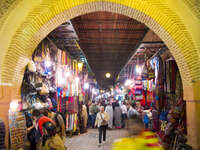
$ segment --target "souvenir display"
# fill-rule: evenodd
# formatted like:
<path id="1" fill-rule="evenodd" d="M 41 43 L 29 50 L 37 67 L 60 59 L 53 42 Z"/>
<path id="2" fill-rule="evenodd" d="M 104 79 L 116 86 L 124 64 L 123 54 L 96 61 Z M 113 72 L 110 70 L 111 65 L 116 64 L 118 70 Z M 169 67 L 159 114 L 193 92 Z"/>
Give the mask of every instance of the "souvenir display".
<path id="1" fill-rule="evenodd" d="M 78 115 L 80 115 L 80 101 L 83 102 L 85 101 L 85 96 L 91 94 L 90 85 L 86 94 L 83 87 L 87 81 L 88 77 L 88 71 L 86 66 L 79 60 L 72 58 L 68 52 L 59 49 L 54 45 L 52 41 L 45 39 L 39 45 L 36 49 L 32 57 L 32 61 L 30 61 L 25 71 L 21 91 L 22 99 L 22 103 L 26 105 L 26 109 L 30 115 L 33 109 L 38 109 L 43 111 L 46 107 L 49 111 L 58 112 L 63 116 L 66 126 L 66 132 L 70 132 L 72 136 L 72 134 L 78 131 L 79 123 L 80 123 Z M 25 119 L 21 117 L 21 121 L 19 120 L 20 118 L 18 114 L 19 112 L 14 112 L 16 113 L 11 113 L 9 117 L 10 119 L 11 144 L 13 150 L 23 148 L 26 134 L 26 128 Z M 14 136 L 18 134 L 18 137 Z M 16 130 L 19 128 L 20 131 Z M 14 120 L 18 120 L 17 122 Z"/>
<path id="2" fill-rule="evenodd" d="M 135 54 L 127 67 L 123 71 L 120 81 L 124 81 L 124 85 L 126 89 L 125 95 L 128 95 L 133 97 L 132 101 L 130 102 L 128 96 L 125 97 L 128 102 L 136 104 L 136 109 L 140 115 L 143 120 L 145 127 L 155 132 L 162 140 L 163 145 L 167 149 L 174 149 L 177 145 L 175 138 L 178 139 L 177 137 L 185 137 L 186 133 L 186 128 L 185 103 L 183 100 L 183 87 L 179 71 L 175 61 L 171 55 L 168 55 L 168 57 L 164 57 L 161 55 L 170 54 L 168 49 L 159 50 L 156 54 L 151 55 L 147 58 L 143 52 L 136 50 Z M 134 67 L 133 72 L 129 69 Z M 140 58 L 140 61 L 137 59 Z M 117 85 L 118 87 L 121 85 Z"/>
<path id="3" fill-rule="evenodd" d="M 11 111 L 10 109 L 9 114 L 9 123 L 10 135 L 11 149 L 13 150 L 17 150 L 21 148 L 23 149 L 25 145 L 23 144 L 25 144 L 26 134 L 26 126 L 25 117 L 23 113 L 18 111 Z"/>
<path id="4" fill-rule="evenodd" d="M 143 86 L 142 85 L 142 78 L 141 77 L 137 77 L 135 81 L 135 87 L 134 85 L 135 95 L 135 99 L 139 101 L 143 99 L 142 90 Z"/>

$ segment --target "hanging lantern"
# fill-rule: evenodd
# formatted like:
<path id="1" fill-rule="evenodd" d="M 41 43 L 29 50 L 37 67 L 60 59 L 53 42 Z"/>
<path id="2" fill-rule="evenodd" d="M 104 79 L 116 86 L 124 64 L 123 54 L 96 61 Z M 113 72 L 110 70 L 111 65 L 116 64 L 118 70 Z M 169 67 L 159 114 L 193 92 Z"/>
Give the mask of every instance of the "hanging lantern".
<path id="1" fill-rule="evenodd" d="M 83 64 L 82 62 L 78 62 L 78 69 L 80 72 L 81 70 L 82 72 Z"/>

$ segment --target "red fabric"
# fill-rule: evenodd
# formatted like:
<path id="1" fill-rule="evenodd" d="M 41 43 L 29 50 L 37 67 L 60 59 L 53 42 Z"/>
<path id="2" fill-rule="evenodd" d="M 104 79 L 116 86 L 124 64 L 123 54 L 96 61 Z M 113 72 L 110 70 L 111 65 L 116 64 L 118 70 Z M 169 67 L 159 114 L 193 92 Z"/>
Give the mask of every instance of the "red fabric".
<path id="1" fill-rule="evenodd" d="M 150 144 L 150 143 L 145 145 L 148 147 L 160 147 L 162 146 L 158 143 Z"/>
<path id="2" fill-rule="evenodd" d="M 149 139 L 156 138 L 158 137 L 156 135 L 152 135 L 150 136 L 145 136 L 145 139 Z"/>
<path id="3" fill-rule="evenodd" d="M 85 92 L 83 88 L 82 91 L 81 91 L 83 96 L 85 96 Z"/>
<path id="4" fill-rule="evenodd" d="M 51 119 L 45 116 L 42 116 L 38 121 L 38 125 L 41 135 L 43 135 L 42 127 L 44 123 L 49 122 L 53 123 L 55 125 L 54 121 Z"/>
<path id="5" fill-rule="evenodd" d="M 141 106 L 144 107 L 145 105 L 145 96 L 144 91 L 142 92 L 143 98 L 141 102 Z"/>

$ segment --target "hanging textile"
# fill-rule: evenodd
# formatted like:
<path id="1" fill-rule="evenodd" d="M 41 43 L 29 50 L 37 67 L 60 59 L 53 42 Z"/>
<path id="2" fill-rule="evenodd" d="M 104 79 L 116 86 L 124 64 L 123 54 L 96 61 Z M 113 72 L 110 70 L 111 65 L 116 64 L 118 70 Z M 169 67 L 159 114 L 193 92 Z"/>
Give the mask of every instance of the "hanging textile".
<path id="1" fill-rule="evenodd" d="M 64 51 L 62 51 L 61 56 L 62 60 L 61 58 L 61 64 L 64 65 L 65 65 L 65 57 L 66 55 Z"/>
<path id="2" fill-rule="evenodd" d="M 179 71 L 177 71 L 176 78 L 176 92 L 175 90 L 176 96 L 176 100 L 178 97 L 178 99 L 183 97 L 183 90 L 181 78 Z"/>
<path id="3" fill-rule="evenodd" d="M 74 119 L 73 128 L 74 133 L 75 132 L 77 128 L 77 114 L 74 114 Z"/>
<path id="4" fill-rule="evenodd" d="M 74 96 L 76 97 L 68 97 L 66 101 L 65 100 L 66 106 L 66 111 L 70 113 L 78 113 L 78 96 Z"/>
<path id="5" fill-rule="evenodd" d="M 66 117 L 66 131 L 69 127 L 69 114 L 67 114 Z"/>
<path id="6" fill-rule="evenodd" d="M 65 65 L 68 65 L 68 54 L 66 52 L 65 59 Z"/>
<path id="7" fill-rule="evenodd" d="M 176 87 L 176 75 L 178 68 L 175 61 L 174 60 L 170 63 L 172 63 L 172 73 L 171 77 L 172 75 L 171 80 L 171 88 L 173 93 L 175 93 Z"/>
<path id="8" fill-rule="evenodd" d="M 76 113 L 71 113 L 73 114 L 67 114 L 66 117 L 66 131 L 71 131 L 75 132 L 77 129 L 78 122 L 78 118 Z"/>
<path id="9" fill-rule="evenodd" d="M 148 79 L 150 80 L 155 78 L 155 70 L 152 69 L 148 71 Z"/>
<path id="10" fill-rule="evenodd" d="M 171 73 L 170 65 L 169 61 L 167 62 L 166 63 L 166 79 L 167 87 L 167 91 L 165 92 L 169 93 L 170 91 L 170 71 Z"/>
<path id="11" fill-rule="evenodd" d="M 62 56 L 61 58 L 62 55 L 62 51 L 58 49 L 57 54 L 57 60 L 58 64 L 62 64 L 61 63 L 62 58 L 61 60 Z"/>

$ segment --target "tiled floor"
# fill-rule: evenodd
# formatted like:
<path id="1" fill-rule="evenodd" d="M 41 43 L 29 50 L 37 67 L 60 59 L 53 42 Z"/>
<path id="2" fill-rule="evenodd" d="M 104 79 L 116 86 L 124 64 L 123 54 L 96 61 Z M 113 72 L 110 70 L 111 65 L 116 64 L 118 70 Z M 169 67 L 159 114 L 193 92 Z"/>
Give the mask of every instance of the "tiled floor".
<path id="1" fill-rule="evenodd" d="M 97 147 L 98 141 L 98 129 L 89 129 L 87 133 L 79 135 L 80 136 L 74 136 L 71 138 L 67 138 L 65 145 L 66 145 L 67 149 L 68 150 L 102 150 L 111 150 L 111 146 L 113 141 L 121 137 L 126 137 L 127 135 L 127 131 L 123 129 L 121 129 L 107 130 L 107 143 L 101 146 L 102 147 Z"/>

